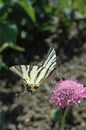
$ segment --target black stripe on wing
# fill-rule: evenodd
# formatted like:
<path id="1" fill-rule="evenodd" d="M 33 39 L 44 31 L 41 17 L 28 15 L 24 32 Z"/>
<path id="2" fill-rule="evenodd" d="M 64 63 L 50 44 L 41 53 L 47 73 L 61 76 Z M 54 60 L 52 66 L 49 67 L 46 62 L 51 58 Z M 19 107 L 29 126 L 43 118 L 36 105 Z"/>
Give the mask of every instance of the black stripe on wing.
<path id="1" fill-rule="evenodd" d="M 43 64 L 43 67 L 48 68 L 52 71 L 56 68 L 56 54 L 54 49 L 52 48 L 50 48 L 48 53 L 47 56 L 47 57 Z"/>
<path id="2" fill-rule="evenodd" d="M 35 83 L 38 84 L 42 83 L 47 77 L 46 78 L 47 70 L 49 70 L 43 67 L 40 67 L 37 74 L 35 79 Z"/>
<path id="3" fill-rule="evenodd" d="M 36 81 L 37 79 L 40 75 L 42 71 L 44 68 L 42 67 L 40 68 L 39 66 L 37 70 L 38 72 L 35 79 Z M 39 71 L 39 69 L 40 69 L 40 70 Z"/>
<path id="4" fill-rule="evenodd" d="M 22 77 L 23 72 L 22 69 L 21 65 L 18 65 L 10 67 L 10 70 L 21 77 Z"/>
<path id="5" fill-rule="evenodd" d="M 28 69 L 28 75 L 30 79 L 31 77 L 31 72 L 33 68 L 34 67 L 30 65 Z"/>
<path id="6" fill-rule="evenodd" d="M 21 73 L 22 75 L 23 71 L 22 73 L 22 67 L 20 66 L 15 66 L 15 69 Z"/>

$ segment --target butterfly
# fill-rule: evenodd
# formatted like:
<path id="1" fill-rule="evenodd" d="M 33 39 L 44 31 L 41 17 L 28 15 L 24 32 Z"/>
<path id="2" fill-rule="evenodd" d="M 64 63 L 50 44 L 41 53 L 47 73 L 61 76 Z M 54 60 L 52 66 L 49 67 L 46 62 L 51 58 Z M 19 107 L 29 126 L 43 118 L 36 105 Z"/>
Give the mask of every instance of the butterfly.
<path id="1" fill-rule="evenodd" d="M 10 70 L 15 73 L 19 76 L 21 77 L 24 82 L 25 89 L 29 92 L 34 92 L 40 85 L 44 83 L 44 82 L 50 75 L 54 70 L 56 67 L 56 55 L 55 50 L 54 48 L 50 48 L 46 57 L 46 58 L 41 66 L 35 65 L 31 66 L 33 65 L 17 65 L 10 67 Z"/>

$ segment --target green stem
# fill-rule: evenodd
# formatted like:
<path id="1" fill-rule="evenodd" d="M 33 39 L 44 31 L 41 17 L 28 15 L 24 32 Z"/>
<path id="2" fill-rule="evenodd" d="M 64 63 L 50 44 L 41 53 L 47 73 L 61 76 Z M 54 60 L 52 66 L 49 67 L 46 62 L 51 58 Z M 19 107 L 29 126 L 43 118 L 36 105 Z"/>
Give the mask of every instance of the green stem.
<path id="1" fill-rule="evenodd" d="M 0 52 L 1 54 L 3 50 L 4 51 L 8 46 L 7 42 L 6 44 L 5 42 L 0 48 Z"/>
<path id="2" fill-rule="evenodd" d="M 11 43 L 7 43 L 7 42 L 3 44 L 0 48 L 0 53 L 2 53 L 5 49 L 9 47 L 10 48 L 14 49 L 18 51 L 25 51 L 25 49 L 21 47 Z"/>
<path id="3" fill-rule="evenodd" d="M 65 118 L 67 114 L 67 110 L 65 108 L 64 114 L 62 119 L 61 124 L 60 130 L 64 130 L 64 128 Z"/>

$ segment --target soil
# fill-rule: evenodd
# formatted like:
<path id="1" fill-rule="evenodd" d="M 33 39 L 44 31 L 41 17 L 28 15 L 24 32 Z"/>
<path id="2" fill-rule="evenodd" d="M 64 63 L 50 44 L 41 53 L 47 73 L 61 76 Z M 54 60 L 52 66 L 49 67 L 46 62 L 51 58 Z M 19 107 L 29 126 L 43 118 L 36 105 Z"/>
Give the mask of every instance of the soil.
<path id="1" fill-rule="evenodd" d="M 50 100 L 50 96 L 55 84 L 58 80 L 59 79 L 66 78 L 70 78 L 77 79 L 81 82 L 86 86 L 86 22 L 84 21 L 76 21 L 71 27 L 67 29 L 66 27 L 62 26 L 56 29 L 56 28 L 52 31 L 50 35 L 44 39 L 44 41 L 41 40 L 36 37 L 37 43 L 27 45 L 26 50 L 24 53 L 14 51 L 10 49 L 8 49 L 3 53 L 4 57 L 4 61 L 10 66 L 16 64 L 39 64 L 43 61 L 50 46 L 52 46 L 56 48 L 57 58 L 57 62 L 58 66 L 57 68 L 50 77 L 48 81 L 44 84 L 40 86 L 40 87 L 36 92 L 32 93 L 33 94 L 23 91 L 23 83 L 21 79 L 17 76 L 10 72 L 9 70 L 5 69 L 0 70 L 0 130 L 58 130 L 59 125 L 58 122 L 54 124 L 50 116 L 50 113 L 54 106 Z M 69 127 L 70 130 L 86 130 L 86 100 L 84 99 L 80 104 L 80 106 L 75 105 L 70 111 L 69 114 L 68 119 L 66 123 Z"/>

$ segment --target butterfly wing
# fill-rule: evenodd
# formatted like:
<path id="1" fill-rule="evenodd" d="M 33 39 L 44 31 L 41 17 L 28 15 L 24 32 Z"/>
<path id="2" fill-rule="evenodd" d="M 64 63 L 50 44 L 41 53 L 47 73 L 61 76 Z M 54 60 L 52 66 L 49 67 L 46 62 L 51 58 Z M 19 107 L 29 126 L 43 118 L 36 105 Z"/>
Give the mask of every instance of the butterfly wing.
<path id="1" fill-rule="evenodd" d="M 25 65 L 16 65 L 11 67 L 10 66 L 10 70 L 22 78 L 27 77 L 28 77 L 28 74 L 29 66 Z"/>
<path id="2" fill-rule="evenodd" d="M 24 65 L 17 65 L 15 66 L 10 67 L 11 72 L 12 71 L 19 76 L 25 81 L 25 85 L 27 86 L 26 90 L 28 88 L 32 90 L 33 92 L 35 87 L 39 87 L 39 85 L 43 83 L 46 78 L 46 76 L 48 71 L 49 70 L 43 67 L 39 66 Z"/>
<path id="3" fill-rule="evenodd" d="M 47 69 L 47 73 L 46 77 L 47 77 L 51 74 L 52 70 L 53 72 L 56 67 L 56 63 L 57 65 L 56 60 L 56 53 L 54 48 L 50 48 L 48 52 L 47 56 L 42 66 Z"/>
<path id="4" fill-rule="evenodd" d="M 27 87 L 29 89 L 33 91 L 35 90 L 35 87 L 37 87 L 45 81 L 45 80 L 51 73 L 56 67 L 56 54 L 54 49 L 52 48 L 50 48 L 49 53 L 48 51 L 47 57 L 42 66 L 38 66 L 24 65 L 18 65 L 10 67 L 10 70 L 17 74 L 19 76 L 24 80 L 25 84 Z"/>

